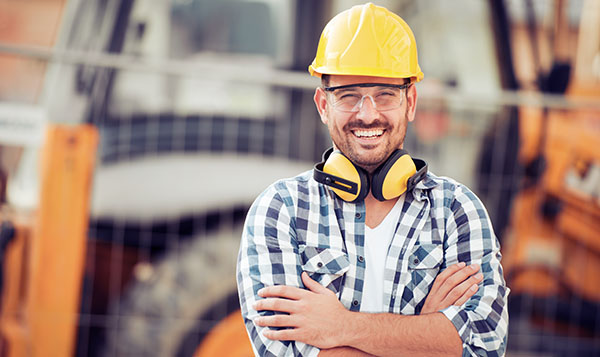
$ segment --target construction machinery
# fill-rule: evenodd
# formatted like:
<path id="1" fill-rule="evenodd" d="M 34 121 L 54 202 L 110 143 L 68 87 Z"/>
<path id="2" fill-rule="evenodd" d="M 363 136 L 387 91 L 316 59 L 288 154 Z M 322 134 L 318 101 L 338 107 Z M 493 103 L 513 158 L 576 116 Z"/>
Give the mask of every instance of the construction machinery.
<path id="1" fill-rule="evenodd" d="M 50 4 L 0 4 L 0 15 L 24 21 L 14 23 L 0 43 L 7 60 L 0 67 L 18 83 L 30 75 L 32 84 L 21 89 L 29 97 L 12 99 L 14 88 L 0 88 L 0 120 L 5 124 L 0 131 L 2 165 L 2 200 L 1 261 L 0 356 L 75 355 L 98 356 L 127 355 L 214 355 L 214 351 L 243 357 L 252 353 L 238 309 L 235 275 L 236 258 L 245 212 L 255 197 L 273 181 L 309 169 L 328 142 L 313 112 L 314 121 L 298 120 L 311 96 L 303 88 L 314 88 L 316 81 L 275 68 L 295 69 L 297 59 L 290 56 L 295 28 L 281 26 L 296 21 L 298 28 L 319 20 L 312 13 L 325 13 L 318 1 L 274 5 L 270 2 L 221 1 L 165 2 L 120 0 L 102 1 L 54 1 Z M 42 14 L 51 15 L 61 29 L 32 34 L 27 32 Z M 29 102 L 21 117 L 8 100 Z M 27 61 L 44 64 L 33 74 L 20 64 Z M 298 34 L 297 41 L 306 47 L 310 33 Z M 17 129 L 27 122 L 37 123 L 36 127 Z M 314 140 L 300 141 L 297 134 L 303 133 Z M 14 132 L 25 138 L 14 143 Z M 227 36 L 215 37 L 218 30 Z M 10 132 L 8 124 L 18 127 Z"/>
<path id="2" fill-rule="evenodd" d="M 313 89 L 320 84 L 305 73 L 328 15 L 350 5 L 348 1 L 178 1 L 124 0 L 90 1 L 39 1 L 1 3 L 0 12 L 16 19 L 11 25 L 54 20 L 61 30 L 47 32 L 45 41 L 11 42 L 19 31 L 0 31 L 2 59 L 25 62 L 21 67 L 0 62 L 0 71 L 7 80 L 0 84 L 0 191 L 2 198 L 0 336 L 0 356 L 220 355 L 243 356 L 252 354 L 238 308 L 234 271 L 241 226 L 252 199 L 272 181 L 310 169 L 330 143 L 312 102 Z M 406 144 L 410 152 L 427 159 L 435 173 L 452 176 L 474 188 L 479 181 L 472 171 L 486 130 L 497 135 L 488 149 L 490 165 L 500 162 L 500 169 L 478 177 L 489 188 L 478 190 L 491 214 L 503 247 L 503 263 L 511 292 L 511 334 L 507 350 L 518 352 L 561 351 L 532 345 L 531 336 L 540 331 L 536 344 L 559 335 L 575 351 L 597 353 L 599 285 L 594 283 L 598 268 L 598 108 L 581 96 L 598 97 L 596 82 L 571 84 L 566 96 L 522 95 L 517 85 L 495 88 L 494 81 L 483 78 L 495 90 L 481 97 L 481 84 L 474 80 L 496 67 L 487 50 L 502 41 L 490 35 L 492 43 L 483 42 L 486 68 L 473 65 L 456 61 L 464 72 L 449 75 L 432 90 L 428 77 L 422 82 L 416 126 L 410 128 Z M 407 0 L 390 3 L 423 27 L 449 34 L 442 25 L 461 16 L 447 16 L 447 12 L 471 10 L 473 23 L 484 14 L 497 14 L 504 1 L 446 3 Z M 490 27 L 484 19 L 476 34 L 469 28 L 469 45 L 485 40 Z M 419 59 L 426 63 L 439 56 L 438 44 L 446 42 L 430 37 L 436 52 Z M 496 70 L 501 77 L 510 71 L 503 69 L 500 50 Z M 593 49 L 595 29 L 587 37 L 592 42 L 578 47 Z M 429 17 L 437 6 L 439 15 L 433 28 Z M 477 87 L 478 94 L 460 92 L 466 86 Z M 25 99 L 11 97 L 16 93 L 29 93 Z M 573 346 L 582 341 L 588 344 L 578 351 Z M 24 20 L 32 11 L 38 15 L 29 22 Z M 452 50 L 442 60 L 451 62 Z M 5 85 L 10 77 L 16 85 Z"/>
<path id="3" fill-rule="evenodd" d="M 509 159 L 505 160 L 500 171 L 509 179 L 504 181 L 503 196 L 507 209 L 499 232 L 502 240 L 503 262 L 507 282 L 512 291 L 509 308 L 513 329 L 509 339 L 527 351 L 565 355 L 597 355 L 600 349 L 598 318 L 600 314 L 600 285 L 597 278 L 600 267 L 600 111 L 593 103 L 600 94 L 600 72 L 596 63 L 600 52 L 600 43 L 598 39 L 600 8 L 595 1 L 584 2 L 580 22 L 574 24 L 568 17 L 568 1 L 554 1 L 551 15 L 544 18 L 535 15 L 533 2 L 527 1 L 520 5 L 525 5 L 526 22 L 512 34 L 512 41 L 521 43 L 519 50 L 527 50 L 531 55 L 512 58 L 516 67 L 520 67 L 521 86 L 533 85 L 554 100 L 540 106 L 523 106 L 514 111 L 512 125 L 505 125 L 508 140 L 504 140 Z M 552 107 L 557 100 L 589 97 L 588 105 L 565 107 Z M 486 170 L 485 180 L 490 178 L 490 164 L 484 164 Z M 531 337 L 525 339 L 520 332 L 526 329 Z M 546 26 L 542 25 L 546 19 L 554 19 Z"/>

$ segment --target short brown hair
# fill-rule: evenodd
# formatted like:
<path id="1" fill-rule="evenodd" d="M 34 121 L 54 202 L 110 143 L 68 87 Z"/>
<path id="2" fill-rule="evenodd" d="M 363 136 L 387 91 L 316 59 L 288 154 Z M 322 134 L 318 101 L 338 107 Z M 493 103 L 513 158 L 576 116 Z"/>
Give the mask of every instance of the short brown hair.
<path id="1" fill-rule="evenodd" d="M 321 77 L 321 83 L 322 87 L 328 87 L 330 82 L 330 75 L 328 74 L 322 74 Z"/>
<path id="2" fill-rule="evenodd" d="M 330 75 L 328 74 L 322 74 L 321 77 L 321 83 L 322 87 L 329 87 L 330 83 Z M 412 78 L 402 78 L 404 79 L 403 84 L 408 84 L 412 83 Z"/>

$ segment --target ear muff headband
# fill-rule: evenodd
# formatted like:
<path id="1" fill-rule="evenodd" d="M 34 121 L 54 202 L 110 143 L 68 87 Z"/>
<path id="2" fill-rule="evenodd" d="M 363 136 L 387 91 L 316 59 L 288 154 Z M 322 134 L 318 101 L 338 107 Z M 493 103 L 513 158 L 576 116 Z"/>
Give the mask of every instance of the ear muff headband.
<path id="1" fill-rule="evenodd" d="M 373 174 L 372 181 L 372 192 L 374 197 L 380 201 L 384 201 L 398 197 L 406 191 L 408 186 L 408 181 L 417 171 L 416 166 L 412 159 L 405 150 L 399 150 L 394 152 L 381 166 L 377 168 Z"/>
<path id="2" fill-rule="evenodd" d="M 313 176 L 315 180 L 330 187 L 339 197 L 348 202 L 356 202 L 364 199 L 367 195 L 369 191 L 369 183 L 367 171 L 355 165 L 339 151 L 329 148 L 323 155 L 323 161 L 317 164 L 313 172 Z"/>

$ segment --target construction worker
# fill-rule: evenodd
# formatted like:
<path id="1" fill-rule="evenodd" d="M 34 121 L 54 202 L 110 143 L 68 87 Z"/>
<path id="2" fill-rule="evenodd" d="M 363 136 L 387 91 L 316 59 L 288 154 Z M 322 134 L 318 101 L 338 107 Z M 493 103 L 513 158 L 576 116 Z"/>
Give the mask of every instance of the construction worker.
<path id="1" fill-rule="evenodd" d="M 499 246 L 486 211 L 479 199 L 465 186 L 449 178 L 439 177 L 427 171 L 427 164 L 422 160 L 412 158 L 402 149 L 408 123 L 414 120 L 417 101 L 416 83 L 423 78 L 417 59 L 416 45 L 412 31 L 400 17 L 384 8 L 369 3 L 341 12 L 329 22 L 322 33 L 315 58 L 309 69 L 311 75 L 321 77 L 322 86 L 315 90 L 314 100 L 323 123 L 327 125 L 334 147 L 324 153 L 323 160 L 311 171 L 274 183 L 256 199 L 248 214 L 242 238 L 238 263 L 238 288 L 243 316 L 255 354 L 262 356 L 396 355 L 503 355 L 506 347 L 508 320 L 506 300 L 509 291 L 503 278 Z"/>

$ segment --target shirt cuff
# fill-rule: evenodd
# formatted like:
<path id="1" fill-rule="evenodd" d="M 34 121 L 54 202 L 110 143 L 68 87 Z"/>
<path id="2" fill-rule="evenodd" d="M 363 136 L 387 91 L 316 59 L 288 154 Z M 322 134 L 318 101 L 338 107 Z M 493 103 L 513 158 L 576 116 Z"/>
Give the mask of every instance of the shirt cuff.
<path id="1" fill-rule="evenodd" d="M 468 326 L 468 318 L 467 314 L 464 309 L 459 306 L 452 305 L 439 311 L 447 317 L 452 323 L 456 329 L 463 342 L 463 344 L 468 342 L 470 339 L 470 330 Z"/>

